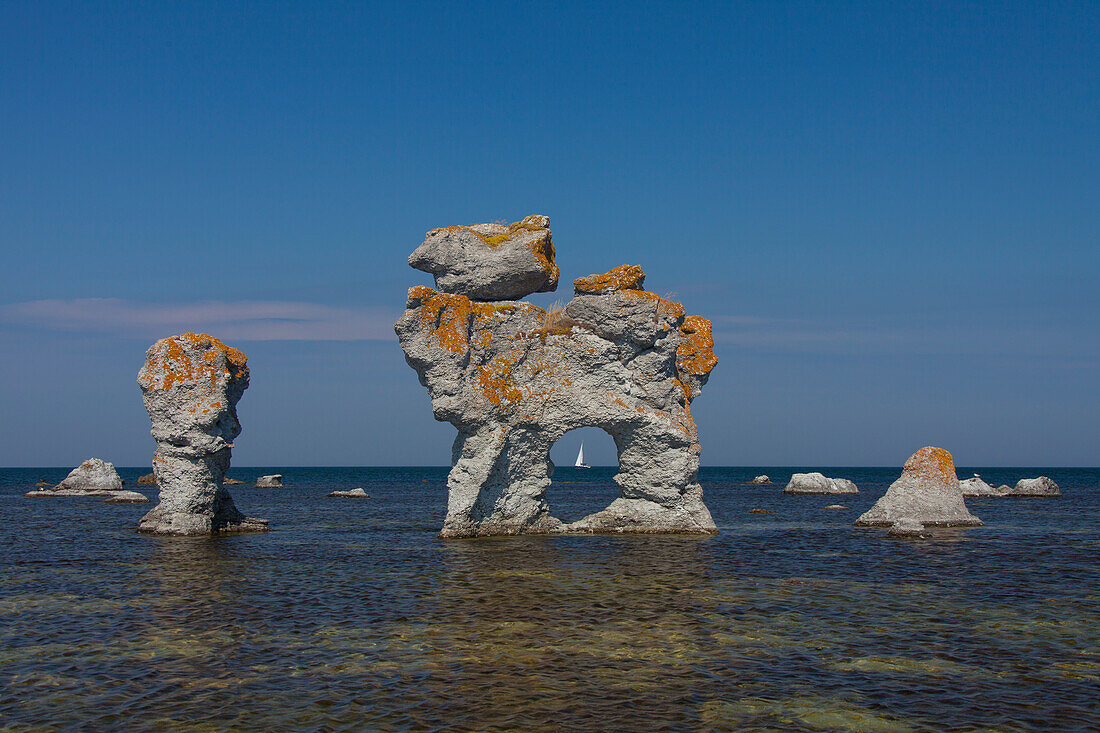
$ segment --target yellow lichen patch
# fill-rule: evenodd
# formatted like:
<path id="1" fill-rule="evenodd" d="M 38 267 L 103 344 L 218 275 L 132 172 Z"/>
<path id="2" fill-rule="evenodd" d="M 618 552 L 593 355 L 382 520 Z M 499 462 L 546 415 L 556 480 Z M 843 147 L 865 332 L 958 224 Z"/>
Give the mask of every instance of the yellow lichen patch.
<path id="1" fill-rule="evenodd" d="M 181 335 L 160 340 L 152 348 L 153 353 L 139 376 L 139 382 L 147 389 L 158 387 L 167 390 L 177 384 L 196 383 L 200 380 L 209 380 L 211 386 L 216 385 L 220 376 L 236 379 L 248 376 L 247 357 L 239 350 L 228 346 L 213 336 L 188 332 Z M 159 385 L 151 377 L 158 366 L 163 370 L 164 375 Z M 224 357 L 226 367 L 224 371 L 218 365 L 219 355 Z M 201 350 L 201 355 L 192 360 L 191 354 Z"/>
<path id="2" fill-rule="evenodd" d="M 643 290 L 628 289 L 620 292 L 637 297 L 653 300 L 657 302 L 657 310 L 655 316 L 658 319 L 662 317 L 673 320 L 682 319 L 686 312 L 682 304 L 661 297 L 655 293 Z"/>
<path id="3" fill-rule="evenodd" d="M 903 467 L 906 472 L 915 473 L 928 479 L 941 480 L 948 483 L 955 482 L 957 478 L 952 454 L 948 451 L 937 447 L 927 446 L 920 449 L 909 458 Z"/>
<path id="4" fill-rule="evenodd" d="M 426 286 L 417 286 L 410 289 L 408 295 L 409 307 L 419 311 L 422 327 L 435 337 L 437 345 L 456 354 L 465 353 L 470 347 L 470 332 L 478 332 L 476 346 L 483 348 L 488 347 L 490 337 L 487 330 L 479 327 L 484 325 L 497 314 L 514 312 L 515 306 L 511 304 L 495 304 L 471 301 L 467 296 L 438 292 Z"/>
<path id="5" fill-rule="evenodd" d="M 499 407 L 505 407 L 517 403 L 523 399 L 523 392 L 516 386 L 512 373 L 513 367 L 523 354 L 522 350 L 514 349 L 506 353 L 496 356 L 485 366 L 478 367 L 478 377 L 481 390 L 487 401 Z"/>
<path id="6" fill-rule="evenodd" d="M 684 375 L 703 376 L 709 374 L 716 365 L 718 360 L 713 350 L 714 343 L 710 321 L 700 316 L 690 316 L 685 318 L 679 330 L 681 342 L 676 351 L 676 372 L 682 379 Z"/>
<path id="7" fill-rule="evenodd" d="M 645 274 L 641 267 L 636 265 L 622 265 L 602 274 L 595 274 L 573 280 L 576 294 L 603 294 L 621 290 L 642 290 Z"/>

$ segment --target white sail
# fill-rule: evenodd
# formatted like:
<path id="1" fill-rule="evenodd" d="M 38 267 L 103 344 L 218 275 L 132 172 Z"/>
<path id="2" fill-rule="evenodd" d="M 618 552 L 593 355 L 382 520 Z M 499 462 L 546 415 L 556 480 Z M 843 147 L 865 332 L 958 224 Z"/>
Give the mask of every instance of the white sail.
<path id="1" fill-rule="evenodd" d="M 580 446 L 580 449 L 575 463 L 575 467 L 581 467 L 585 466 L 584 462 L 583 451 L 583 441 Z"/>

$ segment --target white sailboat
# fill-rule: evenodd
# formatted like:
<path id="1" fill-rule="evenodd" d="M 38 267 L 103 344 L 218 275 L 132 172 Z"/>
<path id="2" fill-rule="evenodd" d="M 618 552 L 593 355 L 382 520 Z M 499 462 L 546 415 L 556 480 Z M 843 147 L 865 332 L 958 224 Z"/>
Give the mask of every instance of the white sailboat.
<path id="1" fill-rule="evenodd" d="M 579 468 L 591 468 L 590 466 L 584 463 L 583 448 L 583 443 L 582 441 L 574 467 Z"/>

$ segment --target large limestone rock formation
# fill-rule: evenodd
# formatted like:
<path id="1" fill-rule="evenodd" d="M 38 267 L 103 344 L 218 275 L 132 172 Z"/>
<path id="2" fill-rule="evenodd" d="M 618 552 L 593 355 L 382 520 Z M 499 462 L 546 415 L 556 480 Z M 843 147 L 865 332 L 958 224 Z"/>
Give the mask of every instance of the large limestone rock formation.
<path id="1" fill-rule="evenodd" d="M 437 288 L 443 292 L 461 295 L 480 301 L 516 299 L 537 292 L 550 292 L 556 289 L 559 275 L 547 216 L 532 215 L 510 225 L 493 223 L 441 228 L 428 232 L 424 241 L 409 257 L 410 266 L 434 275 Z"/>
<path id="2" fill-rule="evenodd" d="M 24 495 L 31 497 L 53 497 L 72 496 L 81 497 L 110 496 L 116 492 L 122 491 L 123 482 L 113 464 L 97 458 L 91 458 L 84 461 L 70 472 L 60 483 L 49 489 L 32 491 Z"/>
<path id="3" fill-rule="evenodd" d="M 905 464 L 901 477 L 890 486 L 886 494 L 869 510 L 857 519 L 856 526 L 892 526 L 903 520 L 914 520 L 900 523 L 899 530 L 911 530 L 914 521 L 924 526 L 973 526 L 982 524 L 981 520 L 969 513 L 965 505 L 951 454 L 942 448 L 924 447 L 912 455 Z"/>
<path id="4" fill-rule="evenodd" d="M 266 521 L 245 517 L 236 507 L 222 483 L 230 462 L 231 448 L 241 429 L 235 408 L 249 382 L 249 370 L 243 353 L 206 334 L 186 333 L 157 341 L 147 352 L 145 364 L 137 375 L 145 406 L 152 422 L 151 433 L 156 442 L 153 464 L 160 503 L 142 518 L 139 529 L 144 532 L 178 535 L 201 535 L 221 532 L 266 530 Z"/>
<path id="5" fill-rule="evenodd" d="M 495 302 L 535 288 L 513 288 L 508 274 L 490 270 L 493 282 L 510 284 L 477 289 L 478 299 L 421 286 L 410 289 L 405 313 L 394 326 L 407 359 L 429 391 L 435 418 L 457 427 L 443 537 L 460 537 L 507 534 L 594 531 L 712 533 L 716 531 L 696 478 L 700 448 L 690 406 L 716 364 L 709 320 L 686 315 L 681 305 L 640 289 L 644 275 L 639 267 L 625 267 L 575 281 L 577 296 L 561 310 L 548 312 L 528 302 Z M 545 498 L 553 470 L 549 448 L 569 430 L 587 426 L 601 427 L 613 437 L 618 450 L 620 497 L 604 510 L 568 525 L 553 517 Z M 455 261 L 434 274 L 442 287 L 454 272 L 481 283 L 482 261 Z"/>
<path id="6" fill-rule="evenodd" d="M 809 473 L 795 473 L 784 489 L 784 493 L 793 494 L 852 494 L 859 493 L 857 487 L 852 481 L 845 479 L 829 478 L 818 472 Z"/>

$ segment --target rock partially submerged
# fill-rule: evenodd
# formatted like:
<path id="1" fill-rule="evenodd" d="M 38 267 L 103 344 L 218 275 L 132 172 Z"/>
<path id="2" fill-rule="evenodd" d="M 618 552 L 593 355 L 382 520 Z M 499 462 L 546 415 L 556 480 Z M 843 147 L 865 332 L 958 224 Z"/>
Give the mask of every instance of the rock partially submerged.
<path id="1" fill-rule="evenodd" d="M 1061 496 L 1060 487 L 1051 479 L 1045 476 L 1041 476 L 1036 478 L 1019 480 L 1014 488 L 1006 495 L 1023 497 L 1032 496 Z"/>
<path id="2" fill-rule="evenodd" d="M 559 275 L 547 216 L 533 215 L 510 225 L 491 223 L 448 227 L 429 231 L 424 241 L 409 257 L 409 266 L 432 274 L 440 291 L 482 301 L 511 300 L 521 298 L 536 292 L 551 292 L 556 289 Z"/>
<path id="3" fill-rule="evenodd" d="M 874 506 L 855 521 L 856 526 L 891 526 L 904 519 L 902 528 L 909 527 L 912 521 L 925 526 L 977 526 L 982 524 L 981 520 L 969 513 L 965 505 L 951 454 L 942 448 L 924 447 L 912 455 L 905 464 L 901 477 L 890 486 L 886 494 L 877 501 Z"/>
<path id="4" fill-rule="evenodd" d="M 818 472 L 809 473 L 795 473 L 784 489 L 784 493 L 795 494 L 852 494 L 859 493 L 855 484 L 847 479 L 829 478 Z"/>
<path id="5" fill-rule="evenodd" d="M 110 495 L 102 500 L 105 503 L 143 503 L 149 501 L 148 497 L 139 492 L 124 490 L 116 492 L 110 492 Z"/>
<path id="6" fill-rule="evenodd" d="M 362 487 L 350 490 L 344 491 L 339 490 L 331 492 L 326 496 L 330 497 L 353 498 L 369 498 L 369 493 L 368 495 Z"/>
<path id="7" fill-rule="evenodd" d="M 916 519 L 903 517 L 893 522 L 890 526 L 888 531 L 888 535 L 898 537 L 922 537 L 925 530 L 924 524 Z"/>
<path id="8" fill-rule="evenodd" d="M 767 475 L 761 475 L 757 476 L 747 483 L 754 484 L 770 484 L 772 483 L 770 479 Z"/>
<path id="9" fill-rule="evenodd" d="M 156 481 L 155 473 L 150 473 L 141 476 L 137 479 L 136 483 L 140 485 L 155 485 Z"/>
<path id="10" fill-rule="evenodd" d="M 255 484 L 255 488 L 284 488 L 283 480 L 283 475 L 279 474 L 273 475 L 266 475 L 258 478 Z"/>
<path id="11" fill-rule="evenodd" d="M 1002 493 L 982 480 L 976 473 L 972 478 L 959 481 L 959 485 L 964 497 L 1000 496 Z"/>
<path id="12" fill-rule="evenodd" d="M 458 430 L 449 480 L 448 510 L 441 535 L 448 537 L 570 532 L 686 533 L 707 534 L 717 532 L 697 480 L 700 446 L 690 406 L 716 363 L 709 320 L 685 314 L 683 307 L 654 293 L 619 286 L 640 284 L 644 273 L 618 268 L 606 275 L 580 279 L 578 294 L 562 311 L 548 312 L 528 302 L 485 303 L 534 291 L 533 283 L 517 288 L 460 286 L 436 274 L 443 293 L 423 286 L 410 288 L 405 313 L 394 326 L 407 360 L 428 390 L 436 420 L 451 422 Z M 618 448 L 620 497 L 603 510 L 569 525 L 552 516 L 545 497 L 553 470 L 549 448 L 569 430 L 597 426 L 612 435 Z M 495 280 L 500 269 L 476 255 L 449 264 L 447 274 L 463 272 L 468 281 Z M 428 259 L 419 248 L 411 262 L 415 268 Z M 557 277 L 556 266 L 544 289 L 550 290 Z"/>
<path id="13" fill-rule="evenodd" d="M 173 535 L 205 535 L 228 532 L 261 531 L 268 529 L 266 520 L 247 517 L 240 512 L 222 484 L 230 462 L 233 441 L 241 431 L 235 408 L 249 382 L 249 370 L 243 353 L 206 334 L 186 333 L 157 341 L 147 351 L 146 360 L 138 375 L 144 403 L 152 423 L 151 433 L 156 443 L 153 465 L 160 502 L 142 518 L 138 529 L 144 532 Z"/>
<path id="14" fill-rule="evenodd" d="M 81 463 L 78 467 L 72 470 L 54 489 L 61 491 L 69 490 L 76 491 L 120 491 L 122 487 L 122 481 L 113 464 L 97 458 L 90 458 Z"/>
<path id="15" fill-rule="evenodd" d="M 832 504 L 834 505 L 829 505 L 824 507 L 825 510 L 848 510 L 849 507 L 842 505 L 836 504 Z"/>
<path id="16" fill-rule="evenodd" d="M 244 482 L 243 480 L 239 480 L 227 477 L 226 477 L 223 482 L 224 485 L 232 485 L 243 484 Z"/>

